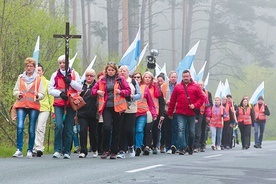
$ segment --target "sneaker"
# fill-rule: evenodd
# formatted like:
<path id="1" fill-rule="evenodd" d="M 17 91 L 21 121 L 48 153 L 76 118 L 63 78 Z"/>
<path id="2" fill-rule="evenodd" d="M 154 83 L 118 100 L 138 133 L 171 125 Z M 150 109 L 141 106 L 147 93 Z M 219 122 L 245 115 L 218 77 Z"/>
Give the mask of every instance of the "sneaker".
<path id="1" fill-rule="evenodd" d="M 136 148 L 135 152 L 135 156 L 139 156 L 141 153 L 141 148 L 137 147 L 139 148 Z"/>
<path id="2" fill-rule="evenodd" d="M 14 157 L 18 158 L 23 157 L 22 150 L 21 152 L 18 148 L 17 151 L 13 154 L 13 158 Z"/>
<path id="3" fill-rule="evenodd" d="M 41 157 L 43 154 L 43 152 L 39 150 L 36 152 L 36 156 L 39 157 Z"/>
<path id="4" fill-rule="evenodd" d="M 176 152 L 176 147 L 173 145 L 171 146 L 172 154 L 175 154 Z"/>
<path id="5" fill-rule="evenodd" d="M 111 159 L 116 159 L 117 158 L 117 154 L 111 153 L 110 158 Z"/>
<path id="6" fill-rule="evenodd" d="M 153 154 L 158 154 L 158 152 L 157 148 L 154 148 L 153 150 Z"/>
<path id="7" fill-rule="evenodd" d="M 204 148 L 200 148 L 200 152 L 205 152 Z"/>
<path id="8" fill-rule="evenodd" d="M 190 146 L 187 147 L 189 155 L 192 155 L 194 151 L 193 152 L 194 148 Z"/>
<path id="9" fill-rule="evenodd" d="M 147 147 L 145 147 L 143 151 L 143 155 L 149 155 L 150 151 L 151 150 Z"/>
<path id="10" fill-rule="evenodd" d="M 33 158 L 33 154 L 32 151 L 28 150 L 27 153 L 26 157 L 29 158 Z"/>
<path id="11" fill-rule="evenodd" d="M 199 151 L 198 147 L 197 149 L 196 147 L 193 151 L 194 153 L 198 153 Z"/>
<path id="12" fill-rule="evenodd" d="M 53 155 L 53 158 L 61 158 L 61 154 L 59 152 L 55 152 Z"/>
<path id="13" fill-rule="evenodd" d="M 92 153 L 92 157 L 95 158 L 97 158 L 98 154 L 98 151 L 96 151 Z"/>
<path id="14" fill-rule="evenodd" d="M 125 152 L 121 150 L 117 155 L 117 158 L 125 158 Z"/>
<path id="15" fill-rule="evenodd" d="M 172 150 L 170 149 L 165 153 L 170 154 L 172 154 Z"/>
<path id="16" fill-rule="evenodd" d="M 80 150 L 78 146 L 76 148 L 75 146 L 74 153 L 79 153 Z"/>
<path id="17" fill-rule="evenodd" d="M 239 144 L 239 140 L 237 138 L 236 143 L 238 146 Z"/>
<path id="18" fill-rule="evenodd" d="M 80 153 L 79 156 L 79 158 L 85 158 L 87 156 L 83 153 Z"/>
<path id="19" fill-rule="evenodd" d="M 70 155 L 65 153 L 63 157 L 63 159 L 70 159 Z"/>
<path id="20" fill-rule="evenodd" d="M 220 146 L 218 146 L 217 149 L 219 151 L 221 151 L 222 150 Z"/>
<path id="21" fill-rule="evenodd" d="M 215 150 L 215 146 L 213 145 L 211 146 L 212 150 Z"/>
<path id="22" fill-rule="evenodd" d="M 183 149 L 179 151 L 179 155 L 185 155 L 185 153 L 184 149 Z"/>
<path id="23" fill-rule="evenodd" d="M 106 159 L 110 154 L 107 150 L 107 153 L 105 150 L 101 156 L 101 159 Z"/>
<path id="24" fill-rule="evenodd" d="M 160 153 L 166 153 L 165 148 L 165 146 L 161 146 L 160 149 Z"/>
<path id="25" fill-rule="evenodd" d="M 255 143 L 254 148 L 259 148 L 259 145 L 256 145 Z"/>
<path id="26" fill-rule="evenodd" d="M 135 157 L 135 154 L 133 146 L 132 147 L 128 147 L 128 151 L 129 157 Z"/>

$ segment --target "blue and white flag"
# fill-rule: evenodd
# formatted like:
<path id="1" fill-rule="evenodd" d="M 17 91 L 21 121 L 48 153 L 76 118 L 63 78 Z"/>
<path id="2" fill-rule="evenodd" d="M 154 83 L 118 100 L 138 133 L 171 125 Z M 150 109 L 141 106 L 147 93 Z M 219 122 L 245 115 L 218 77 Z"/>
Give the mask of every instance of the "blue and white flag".
<path id="1" fill-rule="evenodd" d="M 221 96 L 226 97 L 229 93 L 231 96 L 231 92 L 230 87 L 228 81 L 228 79 L 226 79 L 223 91 L 223 95 Z"/>
<path id="2" fill-rule="evenodd" d="M 207 89 L 208 88 L 209 76 L 209 71 L 207 75 L 207 76 L 204 82 L 204 88 Z"/>
<path id="3" fill-rule="evenodd" d="M 196 77 L 197 73 L 196 75 L 196 71 L 194 67 L 193 62 L 192 63 L 190 69 L 191 78 L 195 81 Z"/>
<path id="4" fill-rule="evenodd" d="M 202 81 L 204 73 L 205 67 L 207 62 L 206 60 L 203 66 L 196 76 L 195 81 L 200 82 L 198 81 Z"/>
<path id="5" fill-rule="evenodd" d="M 220 81 L 217 88 L 215 93 L 215 97 L 220 97 L 221 100 L 223 94 L 224 84 Z"/>
<path id="6" fill-rule="evenodd" d="M 249 103 L 253 104 L 253 105 L 257 103 L 258 99 L 258 97 L 262 96 L 263 98 L 264 96 L 264 80 L 258 87 L 253 94 L 249 101 Z"/>
<path id="7" fill-rule="evenodd" d="M 78 53 L 76 53 L 73 58 L 69 60 L 69 68 L 72 68 L 74 62 Z"/>
<path id="8" fill-rule="evenodd" d="M 190 69 L 191 65 L 194 60 L 195 55 L 199 44 L 200 42 L 199 40 L 186 55 L 183 59 L 179 64 L 178 69 L 177 67 L 176 71 L 178 75 L 178 81 L 179 83 L 182 79 L 182 74 L 184 70 L 189 69 Z"/>
<path id="9" fill-rule="evenodd" d="M 89 65 L 86 69 L 81 78 L 82 83 L 85 79 L 85 74 L 88 69 L 92 69 L 97 57 L 97 55 L 95 55 L 95 56 Z"/>
<path id="10" fill-rule="evenodd" d="M 40 48 L 39 50 L 40 40 L 40 36 L 38 36 L 34 51 L 33 53 L 33 57 L 36 61 L 36 67 L 38 65 L 39 61 L 39 54 Z"/>
<path id="11" fill-rule="evenodd" d="M 128 66 L 129 71 L 133 71 L 134 69 L 137 65 L 139 61 L 140 51 L 140 26 L 138 30 L 138 31 L 134 40 L 131 44 L 127 50 L 124 54 L 119 63 L 119 66 L 123 66 L 124 65 Z"/>
<path id="12" fill-rule="evenodd" d="M 141 62 L 144 56 L 148 46 L 148 43 L 147 43 L 143 50 L 141 52 L 139 58 L 139 60 L 136 66 L 131 70 L 130 71 L 130 75 L 132 75 L 134 73 L 138 66 Z"/>

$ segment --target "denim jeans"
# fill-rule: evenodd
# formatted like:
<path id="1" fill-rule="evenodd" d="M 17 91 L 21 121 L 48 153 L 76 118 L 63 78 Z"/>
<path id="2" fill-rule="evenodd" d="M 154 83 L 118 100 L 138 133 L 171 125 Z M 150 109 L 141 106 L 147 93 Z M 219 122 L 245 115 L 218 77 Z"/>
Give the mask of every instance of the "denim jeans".
<path id="1" fill-rule="evenodd" d="M 167 145 L 166 147 L 170 149 L 170 148 L 172 144 L 173 145 L 176 147 L 177 150 L 179 146 L 178 141 L 178 128 L 177 115 L 175 114 L 174 113 L 173 118 L 170 123 L 171 123 L 171 145 L 169 145 L 169 148 Z"/>
<path id="2" fill-rule="evenodd" d="M 135 148 L 142 148 L 144 136 L 144 129 L 146 124 L 147 118 L 147 116 L 139 116 L 138 118 L 137 116 L 135 127 Z"/>
<path id="3" fill-rule="evenodd" d="M 265 127 L 265 122 L 256 122 L 258 123 L 254 123 L 254 137 L 255 145 L 262 145 L 263 135 Z M 260 127 L 260 135 L 258 131 L 259 130 Z"/>
<path id="4" fill-rule="evenodd" d="M 55 116 L 55 125 L 54 144 L 54 152 L 64 153 L 66 154 L 70 154 L 71 147 L 73 138 L 73 132 L 74 120 L 75 112 L 72 108 L 68 107 L 67 108 L 67 113 L 65 117 L 65 120 L 63 121 L 64 112 L 64 108 L 55 106 L 54 108 Z"/>
<path id="5" fill-rule="evenodd" d="M 210 128 L 212 135 L 212 145 L 215 145 L 213 146 L 217 145 L 219 147 L 221 146 L 222 132 L 223 128 L 215 127 L 210 126 Z"/>
<path id="6" fill-rule="evenodd" d="M 73 133 L 74 131 L 73 137 L 73 141 L 75 149 L 77 147 L 79 147 L 79 139 L 80 125 L 78 124 L 76 125 L 74 125 L 73 128 Z"/>
<path id="7" fill-rule="evenodd" d="M 179 150 L 186 150 L 186 148 L 187 146 L 192 147 L 193 145 L 195 134 L 195 116 L 191 116 L 181 115 L 177 114 L 176 117 L 178 125 L 178 134 Z"/>
<path id="8" fill-rule="evenodd" d="M 28 108 L 19 108 L 16 110 L 17 114 L 17 150 L 18 148 L 21 152 L 23 148 L 23 143 L 24 125 L 25 119 L 28 114 L 29 116 L 29 127 L 28 131 L 29 133 L 29 137 L 28 150 L 32 151 L 34 146 L 35 136 L 36 123 L 38 118 L 39 112 L 39 111 L 34 109 Z"/>

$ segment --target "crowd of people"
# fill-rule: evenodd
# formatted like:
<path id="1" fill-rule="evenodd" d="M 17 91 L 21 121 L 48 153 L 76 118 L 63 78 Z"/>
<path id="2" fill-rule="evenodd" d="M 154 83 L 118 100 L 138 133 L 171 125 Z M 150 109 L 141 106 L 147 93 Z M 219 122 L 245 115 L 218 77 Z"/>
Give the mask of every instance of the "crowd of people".
<path id="1" fill-rule="evenodd" d="M 239 105 L 235 105 L 230 94 L 224 97 L 218 97 L 212 98 L 212 94 L 205 89 L 202 81 L 196 82 L 192 80 L 189 70 L 184 70 L 182 76 L 177 76 L 177 72 L 171 71 L 168 77 L 161 73 L 156 78 L 149 70 L 143 74 L 135 71 L 131 76 L 127 66 L 119 66 L 114 62 L 108 62 L 103 70 L 97 74 L 93 69 L 86 69 L 85 74 L 85 80 L 81 81 L 79 74 L 72 68 L 66 70 L 65 57 L 64 54 L 57 59 L 59 67 L 52 75 L 49 81 L 43 76 L 45 70 L 40 63 L 37 67 L 34 58 L 27 58 L 25 62 L 26 70 L 19 75 L 13 91 L 14 95 L 17 99 L 14 105 L 17 116 L 17 149 L 12 157 L 23 157 L 23 136 L 25 117 L 29 115 L 29 139 L 27 153 L 27 157 L 42 157 L 44 149 L 44 136 L 47 119 L 51 115 L 55 119 L 54 148 L 53 158 L 59 158 L 70 159 L 73 141 L 78 148 L 79 158 L 86 158 L 90 151 L 95 159 L 99 155 L 103 159 L 125 158 L 127 153 L 129 157 L 161 153 L 185 155 L 205 151 L 209 129 L 211 133 L 211 150 L 233 149 L 233 135 L 237 136 L 237 127 L 240 129 L 242 149 L 250 149 L 251 133 L 251 127 L 254 127 L 254 148 L 262 148 L 263 135 L 267 118 L 270 114 L 268 107 L 264 102 L 264 98 L 260 96 L 256 104 L 249 104 L 248 97 L 244 96 Z M 74 103 L 78 104 L 82 101 L 86 102 L 78 109 L 72 109 L 71 97 Z M 181 82 L 177 83 L 178 77 L 182 78 Z"/>

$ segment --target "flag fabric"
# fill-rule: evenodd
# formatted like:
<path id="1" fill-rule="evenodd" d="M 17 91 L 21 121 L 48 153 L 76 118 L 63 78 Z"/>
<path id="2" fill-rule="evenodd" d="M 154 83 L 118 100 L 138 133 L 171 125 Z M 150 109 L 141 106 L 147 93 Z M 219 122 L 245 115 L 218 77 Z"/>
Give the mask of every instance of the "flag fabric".
<path id="1" fill-rule="evenodd" d="M 215 97 L 219 97 L 222 98 L 223 88 L 224 90 L 224 84 L 220 81 L 217 88 L 215 93 Z"/>
<path id="2" fill-rule="evenodd" d="M 249 101 L 249 103 L 253 104 L 253 105 L 257 103 L 258 99 L 258 97 L 262 96 L 263 98 L 264 96 L 264 80 L 258 87 L 253 94 Z"/>
<path id="3" fill-rule="evenodd" d="M 195 81 L 200 82 L 198 81 L 202 81 L 204 73 L 205 67 L 207 62 L 206 60 L 203 66 L 196 76 L 196 77 Z"/>
<path id="4" fill-rule="evenodd" d="M 73 58 L 69 60 L 69 68 L 72 68 L 74 62 L 78 53 L 76 53 Z"/>
<path id="5" fill-rule="evenodd" d="M 178 81 L 179 83 L 182 79 L 182 74 L 184 70 L 189 69 L 190 69 L 191 65 L 194 60 L 195 55 L 199 44 L 200 42 L 199 40 L 186 55 L 179 64 L 178 69 L 177 67 L 176 71 L 178 75 Z"/>
<path id="6" fill-rule="evenodd" d="M 86 69 L 81 78 L 82 83 L 85 79 L 85 74 L 88 69 L 92 69 L 97 57 L 97 55 L 95 55 L 95 56 L 89 65 Z"/>
<path id="7" fill-rule="evenodd" d="M 135 38 L 127 50 L 124 54 L 119 63 L 119 66 L 125 65 L 128 66 L 129 71 L 133 71 L 137 65 L 139 61 L 140 51 L 140 26 L 139 28 Z"/>
<path id="8" fill-rule="evenodd" d="M 223 93 L 223 97 L 226 97 L 229 93 L 231 95 L 230 87 L 228 81 L 228 79 L 226 79 L 224 86 Z"/>
<path id="9" fill-rule="evenodd" d="M 156 63 L 155 72 L 155 79 L 161 72 L 161 66 Z"/>
<path id="10" fill-rule="evenodd" d="M 39 54 L 40 48 L 39 50 L 40 40 L 40 36 L 38 36 L 37 40 L 33 54 L 33 57 L 36 61 L 36 66 L 38 66 L 39 60 Z"/>
<path id="11" fill-rule="evenodd" d="M 207 89 L 208 88 L 209 76 L 209 71 L 207 75 L 207 76 L 204 82 L 204 88 Z"/>
<path id="12" fill-rule="evenodd" d="M 135 71 L 141 62 L 144 56 L 148 46 L 148 42 L 141 52 L 139 56 L 139 60 L 136 66 L 131 70 L 130 71 L 130 75 L 132 75 Z"/>
<path id="13" fill-rule="evenodd" d="M 192 62 L 190 69 L 191 78 L 194 80 L 196 80 L 196 74 L 197 76 L 195 68 L 194 67 L 194 66 Z"/>

